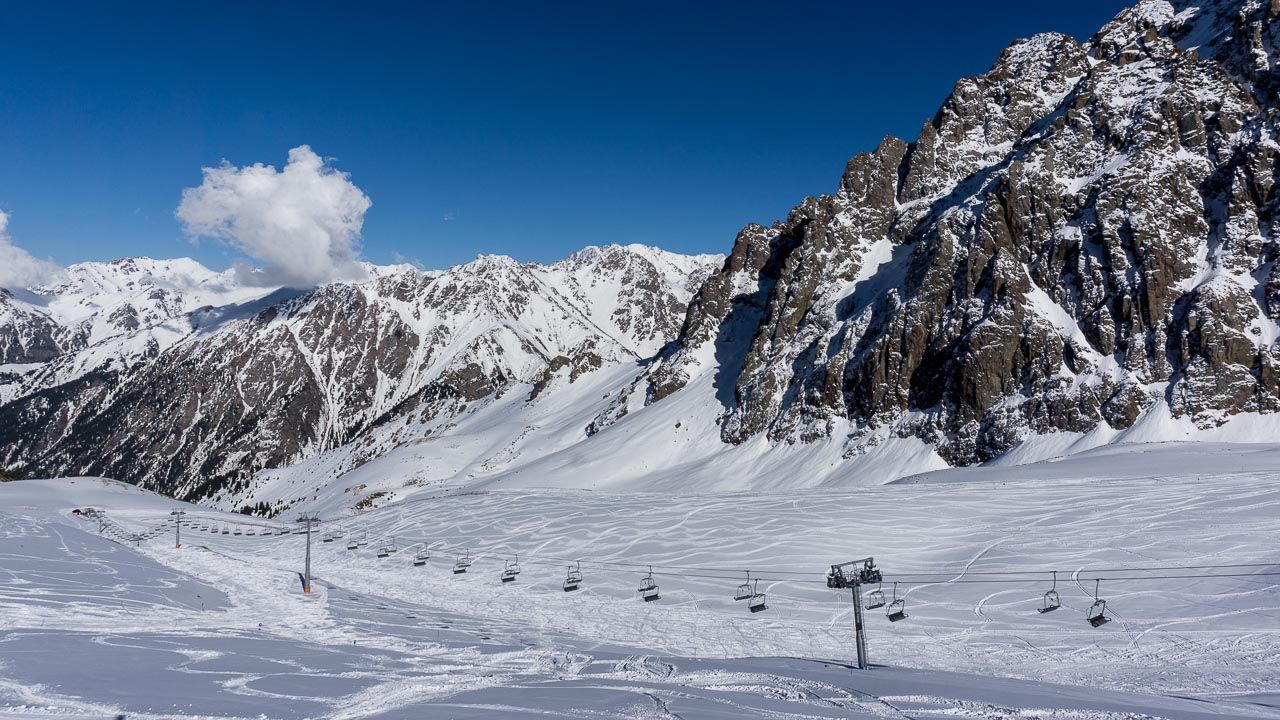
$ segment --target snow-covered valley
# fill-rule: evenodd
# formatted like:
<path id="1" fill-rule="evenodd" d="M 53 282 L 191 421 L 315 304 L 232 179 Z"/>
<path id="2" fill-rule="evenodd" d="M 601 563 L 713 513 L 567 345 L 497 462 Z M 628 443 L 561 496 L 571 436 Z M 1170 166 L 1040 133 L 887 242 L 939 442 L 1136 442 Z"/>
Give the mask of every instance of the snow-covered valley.
<path id="1" fill-rule="evenodd" d="M 825 490 L 684 495 L 524 489 L 478 490 L 439 488 L 363 513 L 324 512 L 313 537 L 314 594 L 299 592 L 305 541 L 294 526 L 186 505 L 122 484 L 88 478 L 1 484 L 3 581 L 0 585 L 0 716 L 85 717 L 120 711 L 131 717 L 490 717 L 540 715 L 555 717 L 1280 717 L 1280 447 L 1152 445 L 1003 470 L 987 480 L 961 470 L 858 491 Z M 827 565 L 870 555 L 884 571 L 886 594 L 906 598 L 906 619 L 891 623 L 880 609 L 866 611 L 873 669 L 854 672 L 850 596 L 823 583 Z M 748 570 L 767 596 L 767 610 L 751 614 L 733 595 Z M 1112 621 L 1095 628 L 1085 621 L 1097 577 Z M 69 511 L 90 506 L 106 511 L 107 535 Z M 643 603 L 635 589 L 650 565 L 661 599 Z M 165 521 L 176 507 L 187 510 L 181 550 Z M 1061 609 L 1036 612 L 1056 570 Z M 578 592 L 562 591 L 567 566 L 579 562 L 584 579 Z M 322 491 L 303 511 L 341 506 Z M 517 558 L 522 571 L 511 584 L 498 577 Z M 451 572 L 460 554 L 473 559 L 467 573 Z M 135 543 L 131 536 L 151 530 L 163 531 Z M 423 547 L 431 559 L 413 565 Z"/>

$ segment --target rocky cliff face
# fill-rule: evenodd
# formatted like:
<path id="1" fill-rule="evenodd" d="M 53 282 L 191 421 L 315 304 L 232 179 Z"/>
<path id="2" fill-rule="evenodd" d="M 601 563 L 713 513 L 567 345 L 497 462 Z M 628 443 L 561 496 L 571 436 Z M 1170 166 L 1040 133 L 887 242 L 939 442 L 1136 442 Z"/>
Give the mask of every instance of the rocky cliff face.
<path id="1" fill-rule="evenodd" d="M 999 457 L 1033 436 L 1063 432 L 1105 441 L 1152 418 L 1172 418 L 1180 430 L 1217 427 L 1243 414 L 1280 412 L 1280 244 L 1276 233 L 1280 135 L 1280 0 L 1219 1 L 1177 6 L 1156 0 L 1125 10 L 1086 42 L 1051 33 L 1013 43 L 982 76 L 962 79 L 912 143 L 892 137 L 850 160 L 833 194 L 804 200 L 780 223 L 743 228 L 728 257 L 685 258 L 638 246 L 589 248 L 549 267 L 490 257 L 442 273 L 370 267 L 371 281 L 298 292 L 237 288 L 225 274 L 140 259 L 72 268 L 65 288 L 0 295 L 0 421 L 0 465 L 24 474 L 103 474 L 191 498 L 218 496 L 225 502 L 297 499 L 284 487 L 256 496 L 250 474 L 304 460 L 336 477 L 381 454 L 437 441 L 462 424 L 471 428 L 431 455 L 476 478 L 525 463 L 537 480 L 592 461 L 598 474 L 684 473 L 695 455 L 712 474 L 723 460 L 747 474 L 773 449 L 793 459 L 811 444 L 813 482 L 841 479 L 839 459 L 923 446 L 928 462 L 975 463 Z M 463 419 L 482 399 L 504 414 L 493 438 Z M 519 385 L 520 403 L 495 402 Z M 584 373 L 618 366 L 576 386 Z M 731 448 L 754 442 L 734 459 Z"/>
<path id="2" fill-rule="evenodd" d="M 1041 35 L 1011 45 L 984 76 L 962 79 L 913 143 L 887 136 L 877 149 L 851 159 L 834 195 L 807 199 L 774 227 L 749 226 L 740 233 L 723 270 L 709 279 L 692 302 L 679 338 L 645 377 L 647 402 L 659 402 L 714 366 L 723 440 L 735 444 L 762 433 L 774 441 L 807 442 L 847 427 L 851 455 L 882 431 L 922 438 L 952 464 L 980 462 L 1000 455 L 1032 433 L 1127 427 L 1155 403 L 1167 403 L 1173 414 L 1207 427 L 1238 413 L 1280 410 L 1280 382 L 1277 378 L 1280 290 L 1276 233 L 1280 3 L 1251 1 L 1178 7 L 1157 0 L 1126 10 L 1084 44 L 1064 35 Z"/>
<path id="3" fill-rule="evenodd" d="M 0 407 L 0 464 L 24 474 L 93 474 L 127 479 L 175 495 L 198 498 L 247 479 L 256 470 L 281 466 L 352 440 L 388 416 L 407 413 L 446 418 L 465 409 L 468 403 L 522 383 L 541 388 L 563 373 L 569 383 L 582 372 L 651 355 L 676 333 L 690 294 L 720 262 L 720 256 L 684 257 L 648 247 L 588 248 L 553 266 L 520 264 L 506 257 L 488 257 L 441 272 L 422 273 L 407 267 L 370 269 L 376 279 L 358 284 L 332 284 L 308 292 L 257 290 L 253 300 L 191 309 L 185 293 L 163 293 L 167 313 L 138 302 L 85 301 L 113 317 L 126 305 L 138 325 L 114 333 L 100 329 L 115 321 L 98 313 L 81 318 L 74 325 L 98 328 L 99 340 L 74 348 L 51 347 L 39 368 L 27 370 L 11 382 L 12 401 Z M 37 293 L 49 305 L 67 304 L 66 288 L 49 288 Z M 14 323 L 1 326 L 0 338 L 32 335 Z M 31 359 L 39 344 L 16 345 Z M 164 285 L 155 276 L 145 286 Z"/>

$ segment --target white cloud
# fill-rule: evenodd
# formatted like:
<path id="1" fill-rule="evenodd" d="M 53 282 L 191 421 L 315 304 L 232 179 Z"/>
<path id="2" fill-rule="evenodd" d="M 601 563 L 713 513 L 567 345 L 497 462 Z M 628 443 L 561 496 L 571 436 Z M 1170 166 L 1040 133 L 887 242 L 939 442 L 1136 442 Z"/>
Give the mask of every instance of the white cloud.
<path id="1" fill-rule="evenodd" d="M 308 286 L 331 281 L 363 278 L 366 272 L 357 261 L 364 215 L 371 205 L 370 199 L 343 172 L 337 171 L 305 144 L 290 150 L 284 170 L 260 163 L 240 168 L 227 164 L 204 168 L 202 185 L 184 190 L 176 215 L 191 238 L 205 236 L 223 241 L 266 266 L 261 269 L 240 273 L 254 283 Z"/>
<path id="2" fill-rule="evenodd" d="M 0 287 L 19 289 L 34 287 L 52 282 L 62 276 L 62 268 L 49 260 L 43 260 L 35 257 L 25 250 L 13 244 L 7 230 L 9 218 L 7 213 L 0 211 Z"/>

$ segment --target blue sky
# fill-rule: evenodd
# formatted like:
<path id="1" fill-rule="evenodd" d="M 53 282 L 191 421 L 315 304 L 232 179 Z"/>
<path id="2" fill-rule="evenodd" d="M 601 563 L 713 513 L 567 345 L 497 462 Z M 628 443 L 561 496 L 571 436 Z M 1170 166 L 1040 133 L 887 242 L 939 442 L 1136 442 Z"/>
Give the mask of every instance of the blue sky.
<path id="1" fill-rule="evenodd" d="M 552 260 L 586 244 L 643 242 L 678 251 L 726 251 L 742 224 L 775 220 L 806 195 L 833 191 L 846 159 L 891 132 L 911 140 L 960 76 L 982 72 L 1012 39 L 1051 29 L 1086 38 L 1126 3 L 1089 0 L 966 3 L 916 1 L 907 3 L 647 3 L 641 4 L 445 3 L 32 3 L 7 5 L 0 37 L 0 200 L 14 243 L 59 263 L 132 255 L 191 256 L 220 269 L 238 254 L 214 239 L 192 244 L 174 216 L 183 188 L 200 185 L 203 166 L 262 162 L 282 167 L 290 148 L 309 143 L 372 199 L 363 227 L 363 257 L 379 263 L 403 256 L 437 268 L 483 253 L 506 253 L 523 260 Z"/>

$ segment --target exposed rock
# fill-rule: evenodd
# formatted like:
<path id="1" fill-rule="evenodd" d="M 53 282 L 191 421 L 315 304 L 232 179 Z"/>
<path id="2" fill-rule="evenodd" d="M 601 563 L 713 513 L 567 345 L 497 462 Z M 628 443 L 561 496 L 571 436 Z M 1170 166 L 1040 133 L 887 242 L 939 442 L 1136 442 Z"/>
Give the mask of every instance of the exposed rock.
<path id="1" fill-rule="evenodd" d="M 55 344 L 63 326 L 36 312 L 26 324 L 0 324 L 0 340 L 13 336 L 14 358 L 44 361 L 38 369 L 6 380 L 14 399 L 0 408 L 0 464 L 30 475 L 92 474 L 114 477 L 187 498 L 199 498 L 245 482 L 256 470 L 279 467 L 353 440 L 389 417 L 402 414 L 447 418 L 517 383 L 533 384 L 532 401 L 562 368 L 566 385 L 602 365 L 636 361 L 653 353 L 676 334 L 690 293 L 719 264 L 719 256 L 684 257 L 641 246 L 587 248 L 555 266 L 522 264 L 506 257 L 488 257 L 439 273 L 421 273 L 408 268 L 370 268 L 375 277 L 365 283 L 328 285 L 305 293 L 279 291 L 248 303 L 181 311 L 192 304 L 182 292 L 161 292 L 166 276 L 149 261 L 140 281 L 137 259 L 114 265 L 72 269 L 73 278 L 90 274 L 130 300 L 103 303 L 108 317 L 89 316 L 77 325 L 92 325 L 97 342 L 76 349 Z M 55 288 L 43 290 L 52 302 L 66 302 Z"/>
<path id="2" fill-rule="evenodd" d="M 1145 2 L 1122 12 L 1086 44 L 1054 33 L 1015 43 L 981 76 L 962 79 L 913 144 L 887 137 L 875 152 L 851 159 L 834 196 L 806 199 L 773 228 L 745 227 L 721 273 L 708 279 L 691 305 L 679 338 L 647 373 L 647 400 L 659 402 L 707 368 L 716 373 L 723 441 L 738 443 L 763 432 L 772 441 L 811 442 L 846 427 L 853 445 L 881 426 L 924 439 L 952 464 L 980 462 L 999 456 L 1032 433 L 1129 427 L 1152 402 L 1168 402 L 1174 415 L 1212 426 L 1237 412 L 1280 410 L 1276 374 L 1280 274 L 1276 269 L 1276 71 L 1280 66 L 1273 6 L 1261 2 L 1219 3 L 1179 11 L 1165 2 Z"/>

